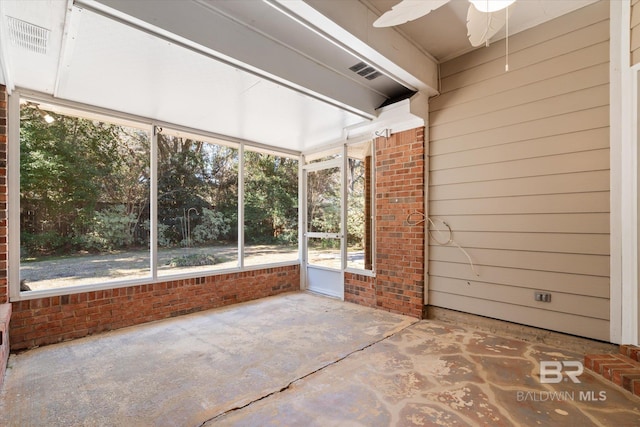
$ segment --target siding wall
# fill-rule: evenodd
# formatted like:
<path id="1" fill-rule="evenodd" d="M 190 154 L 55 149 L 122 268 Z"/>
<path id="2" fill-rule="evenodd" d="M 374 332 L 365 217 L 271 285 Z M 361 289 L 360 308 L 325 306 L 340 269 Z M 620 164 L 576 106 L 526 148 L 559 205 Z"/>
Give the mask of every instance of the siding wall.
<path id="1" fill-rule="evenodd" d="M 632 66 L 640 62 L 640 0 L 631 0 L 631 64 Z"/>
<path id="2" fill-rule="evenodd" d="M 505 72 L 504 40 L 442 64 L 442 94 L 430 102 L 430 216 L 443 219 L 452 227 L 454 240 L 466 249 L 476 265 L 480 277 L 475 277 L 462 251 L 452 245 L 440 246 L 430 241 L 429 269 L 430 273 L 429 302 L 433 305 L 602 340 L 609 338 L 609 2 L 603 1 L 510 37 L 509 72 Z M 551 292 L 551 303 L 535 302 L 534 290 Z"/>

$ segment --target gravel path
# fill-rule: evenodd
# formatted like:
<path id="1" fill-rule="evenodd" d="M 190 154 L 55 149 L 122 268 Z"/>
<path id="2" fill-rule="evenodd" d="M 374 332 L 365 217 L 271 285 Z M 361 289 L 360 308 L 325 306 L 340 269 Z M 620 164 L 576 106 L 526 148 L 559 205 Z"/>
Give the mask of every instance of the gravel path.
<path id="1" fill-rule="evenodd" d="M 32 290 L 38 290 L 90 284 L 100 282 L 110 282 L 150 277 L 150 260 L 149 251 L 142 250 L 110 254 L 76 256 L 21 263 L 20 276 Z M 237 266 L 237 245 L 207 247 L 166 249 L 159 251 L 158 268 L 158 276 L 233 268 Z M 245 265 L 256 265 L 268 263 L 296 260 L 298 256 L 297 246 L 259 245 L 261 246 L 245 246 Z M 213 265 L 176 267 L 171 265 L 172 260 L 194 254 L 213 255 L 217 262 Z"/>

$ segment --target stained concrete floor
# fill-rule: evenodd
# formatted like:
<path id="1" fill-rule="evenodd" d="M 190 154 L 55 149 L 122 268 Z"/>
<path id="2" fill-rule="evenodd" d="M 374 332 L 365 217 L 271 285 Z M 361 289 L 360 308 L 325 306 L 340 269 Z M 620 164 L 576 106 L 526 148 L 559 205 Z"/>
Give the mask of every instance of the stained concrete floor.
<path id="1" fill-rule="evenodd" d="M 582 354 L 432 321 L 422 321 L 304 293 L 294 293 L 107 333 L 12 355 L 0 399 L 0 426 L 283 426 L 421 426 L 442 425 L 515 426 L 640 426 L 640 399 L 613 385 L 604 382 L 585 371 L 577 382 L 540 383 L 539 361 L 582 361 Z"/>

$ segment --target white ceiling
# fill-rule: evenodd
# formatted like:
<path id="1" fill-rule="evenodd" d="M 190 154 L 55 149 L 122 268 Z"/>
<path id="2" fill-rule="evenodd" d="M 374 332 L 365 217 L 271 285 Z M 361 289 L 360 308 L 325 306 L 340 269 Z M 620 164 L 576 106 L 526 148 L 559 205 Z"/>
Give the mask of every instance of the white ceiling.
<path id="1" fill-rule="evenodd" d="M 77 0 L 77 6 L 66 0 L 0 0 L 0 82 L 69 100 L 115 110 L 164 122 L 295 151 L 303 151 L 343 138 L 345 128 L 366 123 L 376 116 L 376 108 L 390 99 L 412 93 L 405 77 L 413 72 L 408 65 L 398 74 L 387 70 L 398 70 L 397 64 L 383 55 L 372 53 L 373 49 L 355 36 L 357 30 L 343 23 L 341 40 L 331 37 L 326 18 L 310 9 L 316 0 L 307 4 L 293 0 L 184 0 L 176 1 L 126 0 Z M 422 50 L 442 60 L 468 50 L 465 23 L 467 0 L 454 0 L 437 11 L 396 29 Z M 592 2 L 581 0 L 518 0 L 513 10 L 511 27 L 513 32 Z M 45 54 L 31 51 L 11 38 L 8 16 L 49 30 Z M 325 11 L 342 14 L 367 12 L 367 22 L 395 4 L 396 0 L 322 0 Z M 383 75 L 370 81 L 350 71 L 349 67 L 362 60 L 381 69 Z M 291 11 L 306 9 L 304 20 Z M 378 35 L 387 34 L 390 29 L 381 29 Z M 353 22 L 363 22 L 355 15 Z M 419 61 L 431 61 L 426 56 Z"/>

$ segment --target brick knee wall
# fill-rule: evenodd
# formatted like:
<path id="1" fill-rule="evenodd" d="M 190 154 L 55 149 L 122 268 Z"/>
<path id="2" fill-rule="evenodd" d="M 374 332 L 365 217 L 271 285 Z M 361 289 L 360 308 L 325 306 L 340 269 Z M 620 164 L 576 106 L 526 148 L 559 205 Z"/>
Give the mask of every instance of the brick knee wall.
<path id="1" fill-rule="evenodd" d="M 352 302 L 361 305 L 371 307 L 376 307 L 376 301 L 375 278 L 373 277 L 346 272 L 344 278 L 344 283 L 345 289 L 344 291 L 345 301 Z"/>
<path id="2" fill-rule="evenodd" d="M 11 323 L 11 348 L 16 350 L 54 343 L 129 326 L 275 295 L 286 292 L 299 290 L 300 278 L 300 265 L 289 266 L 223 274 L 113 289 L 14 302 Z"/>

